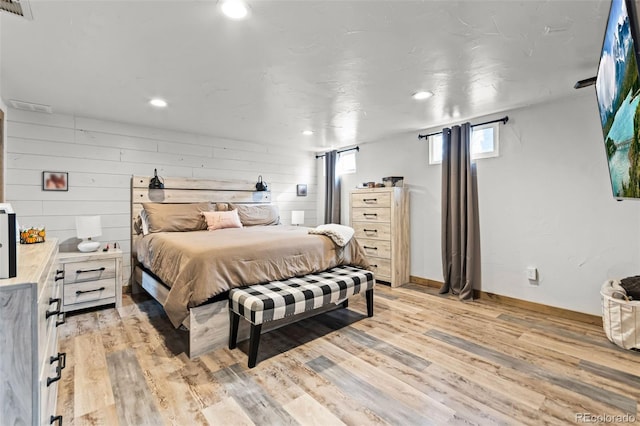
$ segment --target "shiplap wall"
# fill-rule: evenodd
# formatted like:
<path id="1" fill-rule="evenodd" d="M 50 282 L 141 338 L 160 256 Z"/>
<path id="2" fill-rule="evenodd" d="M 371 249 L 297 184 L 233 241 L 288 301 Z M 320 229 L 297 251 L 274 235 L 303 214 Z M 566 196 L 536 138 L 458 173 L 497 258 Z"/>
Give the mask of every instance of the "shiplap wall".
<path id="1" fill-rule="evenodd" d="M 253 181 L 261 174 L 272 192 L 272 200 L 280 207 L 281 221 L 285 224 L 290 224 L 291 210 L 305 210 L 305 225 L 316 225 L 317 191 L 315 154 L 307 151 L 268 146 L 257 142 L 238 141 L 64 115 L 48 115 L 11 109 L 6 122 L 6 200 L 12 204 L 21 225 L 45 225 L 48 236 L 59 238 L 64 249 L 75 244 L 75 215 L 98 215 L 102 217 L 103 235 L 98 240 L 112 244 L 117 241 L 125 253 L 123 275 L 127 280 L 130 275 L 130 183 L 132 175 L 152 175 L 155 167 L 161 176 L 196 177 L 218 179 L 237 179 Z M 69 192 L 56 192 L 42 190 L 42 171 L 69 172 Z M 300 183 L 308 184 L 308 197 L 296 196 L 296 185 Z"/>

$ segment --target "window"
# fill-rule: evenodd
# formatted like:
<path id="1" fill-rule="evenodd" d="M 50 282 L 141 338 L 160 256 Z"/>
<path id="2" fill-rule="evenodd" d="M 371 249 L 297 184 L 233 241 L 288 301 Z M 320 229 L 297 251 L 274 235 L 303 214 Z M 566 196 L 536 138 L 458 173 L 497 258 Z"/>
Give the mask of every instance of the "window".
<path id="1" fill-rule="evenodd" d="M 356 173 L 356 150 L 351 150 L 353 151 L 348 151 L 340 153 L 339 154 L 336 173 L 339 175 L 346 174 L 351 174 Z"/>
<path id="2" fill-rule="evenodd" d="M 497 157 L 499 154 L 499 123 L 492 123 L 473 127 L 471 133 L 471 141 L 470 145 L 471 153 L 471 159 L 475 160 L 483 158 Z M 429 164 L 442 164 L 442 133 L 428 136 L 429 148 Z"/>

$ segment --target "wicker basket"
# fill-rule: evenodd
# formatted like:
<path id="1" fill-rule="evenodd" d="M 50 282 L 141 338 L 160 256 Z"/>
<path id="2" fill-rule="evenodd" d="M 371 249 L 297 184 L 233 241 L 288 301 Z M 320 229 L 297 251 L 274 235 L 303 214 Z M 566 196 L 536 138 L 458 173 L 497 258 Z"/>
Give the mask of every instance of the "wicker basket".
<path id="1" fill-rule="evenodd" d="M 623 292 L 615 288 L 619 286 L 619 281 L 615 280 L 609 280 L 602 285 L 601 292 L 602 310 L 604 331 L 608 339 L 615 344 L 626 349 L 636 349 L 640 350 L 640 301 L 630 301 Z"/>

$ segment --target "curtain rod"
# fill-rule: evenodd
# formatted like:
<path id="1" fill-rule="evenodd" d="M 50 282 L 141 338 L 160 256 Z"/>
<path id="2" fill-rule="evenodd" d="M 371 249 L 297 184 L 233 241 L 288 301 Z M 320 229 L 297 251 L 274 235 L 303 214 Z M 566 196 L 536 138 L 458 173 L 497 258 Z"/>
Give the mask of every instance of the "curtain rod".
<path id="1" fill-rule="evenodd" d="M 471 125 L 472 128 L 478 126 L 494 123 L 498 122 L 502 122 L 504 124 L 508 123 L 509 117 L 507 116 L 502 117 L 502 118 Z M 419 134 L 417 139 L 429 138 L 427 137 L 431 136 L 443 133 L 442 132 L 443 131 L 437 132 L 424 135 Z"/>
<path id="2" fill-rule="evenodd" d="M 347 148 L 349 149 L 338 150 L 337 153 L 339 153 L 356 150 L 357 151 L 359 151 L 359 146 L 355 146 L 357 147 Z M 316 155 L 316 159 L 318 158 L 325 157 L 325 154 L 320 154 L 322 155 Z"/>

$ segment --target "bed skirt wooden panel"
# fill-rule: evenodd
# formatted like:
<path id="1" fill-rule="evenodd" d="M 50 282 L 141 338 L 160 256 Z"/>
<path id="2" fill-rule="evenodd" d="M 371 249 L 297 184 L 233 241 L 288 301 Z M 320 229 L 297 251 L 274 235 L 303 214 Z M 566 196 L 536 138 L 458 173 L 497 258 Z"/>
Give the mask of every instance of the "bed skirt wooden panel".
<path id="1" fill-rule="evenodd" d="M 224 300 L 190 308 L 190 316 L 181 324 L 187 329 L 189 338 L 188 345 L 188 357 L 193 358 L 220 348 L 227 347 L 228 343 L 229 323 L 228 300 Z M 138 284 L 150 295 L 162 305 L 166 299 L 169 289 L 155 277 L 139 267 L 136 267 L 135 279 Z M 245 325 L 239 332 L 240 340 L 245 340 L 249 338 L 249 326 Z"/>

